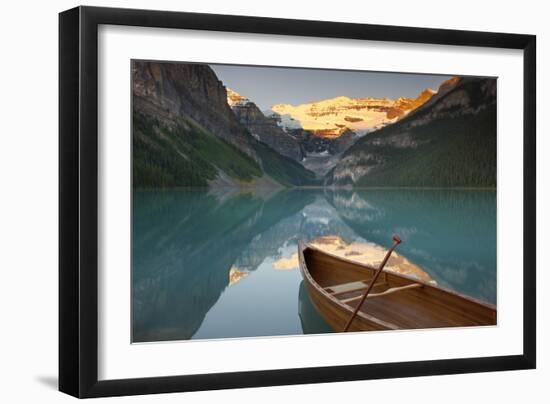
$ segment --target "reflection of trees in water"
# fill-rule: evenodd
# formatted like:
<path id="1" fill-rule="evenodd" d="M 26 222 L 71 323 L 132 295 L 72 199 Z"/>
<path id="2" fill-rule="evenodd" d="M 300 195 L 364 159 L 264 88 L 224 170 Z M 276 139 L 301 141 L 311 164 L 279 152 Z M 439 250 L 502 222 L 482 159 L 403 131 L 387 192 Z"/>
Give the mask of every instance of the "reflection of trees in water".
<path id="1" fill-rule="evenodd" d="M 335 208 L 340 216 L 357 234 L 370 241 L 383 245 L 390 239 L 393 233 L 398 233 L 405 242 L 399 247 L 399 251 L 408 258 L 422 267 L 441 285 L 494 303 L 496 299 L 496 196 L 494 191 L 452 190 L 379 190 L 374 189 L 327 193 L 327 198 Z"/>
<path id="2" fill-rule="evenodd" d="M 283 190 L 266 201 L 256 195 L 241 193 L 225 198 L 202 191 L 183 190 L 160 192 L 136 192 L 134 196 L 133 215 L 133 341 L 189 339 L 199 327 L 205 315 L 218 299 L 228 283 L 229 270 L 241 253 L 255 236 L 269 228 L 284 218 L 300 210 L 313 199 Z"/>

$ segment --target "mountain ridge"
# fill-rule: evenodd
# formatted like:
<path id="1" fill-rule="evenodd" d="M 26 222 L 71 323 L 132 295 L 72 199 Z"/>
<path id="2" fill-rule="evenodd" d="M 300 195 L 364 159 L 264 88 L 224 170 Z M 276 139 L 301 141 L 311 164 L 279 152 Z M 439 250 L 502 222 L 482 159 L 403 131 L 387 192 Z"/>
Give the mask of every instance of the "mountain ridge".
<path id="1" fill-rule="evenodd" d="M 496 186 L 496 80 L 490 79 L 469 77 L 451 80 L 442 84 L 443 90 L 437 96 L 398 122 L 381 129 L 359 140 L 343 154 L 340 160 L 327 176 L 327 183 L 334 185 L 371 186 L 478 186 L 489 187 Z"/>
<path id="2" fill-rule="evenodd" d="M 400 97 L 395 99 L 367 97 L 359 98 L 352 98 L 345 96 L 340 96 L 297 105 L 287 104 L 274 104 L 270 110 L 282 117 L 288 117 L 304 129 L 320 137 L 329 138 L 337 138 L 347 130 L 351 130 L 360 135 L 369 133 L 384 126 L 395 122 L 422 105 L 438 92 L 428 88 L 423 90 L 414 98 Z"/>

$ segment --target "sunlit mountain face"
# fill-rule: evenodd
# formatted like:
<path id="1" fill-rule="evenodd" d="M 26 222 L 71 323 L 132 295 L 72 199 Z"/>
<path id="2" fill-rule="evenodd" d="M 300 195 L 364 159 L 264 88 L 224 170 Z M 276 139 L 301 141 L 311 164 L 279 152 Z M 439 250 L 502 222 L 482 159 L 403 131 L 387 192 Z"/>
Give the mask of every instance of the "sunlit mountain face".
<path id="1" fill-rule="evenodd" d="M 250 102 L 251 101 L 247 98 L 241 95 L 229 88 L 226 88 L 227 96 L 227 101 L 230 107 L 239 106 L 244 106 Z"/>
<path id="2" fill-rule="evenodd" d="M 238 267 L 232 266 L 229 271 L 229 285 L 231 285 L 235 284 L 244 278 L 249 275 L 249 272 L 240 270 Z"/>
<path id="3" fill-rule="evenodd" d="M 298 126 L 318 136 L 325 138 L 337 138 L 347 131 L 352 130 L 357 134 L 362 135 L 395 122 L 426 102 L 437 92 L 431 89 L 425 89 L 415 98 L 401 97 L 396 99 L 382 98 L 351 98 L 344 96 L 298 105 L 284 104 L 272 105 L 271 110 L 280 117 L 281 126 L 293 129 Z"/>

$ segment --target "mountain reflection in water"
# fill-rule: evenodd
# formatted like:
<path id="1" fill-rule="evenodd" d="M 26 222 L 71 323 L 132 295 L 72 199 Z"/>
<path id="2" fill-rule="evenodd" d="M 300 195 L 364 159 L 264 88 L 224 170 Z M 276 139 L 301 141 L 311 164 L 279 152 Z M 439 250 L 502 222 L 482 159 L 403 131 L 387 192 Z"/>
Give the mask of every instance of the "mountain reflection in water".
<path id="1" fill-rule="evenodd" d="M 376 268 L 379 267 L 387 252 L 387 249 L 383 247 L 370 242 L 360 242 L 356 241 L 350 244 L 346 243 L 340 236 L 329 235 L 310 240 L 308 244 L 326 252 L 348 260 L 353 261 Z M 387 262 L 384 268 L 386 270 L 413 277 L 425 282 L 436 283 L 430 276 L 430 275 L 398 253 L 394 251 Z M 299 269 L 298 253 L 294 253 L 289 257 L 284 257 L 278 260 L 273 263 L 273 268 L 281 270 L 295 269 Z"/>
<path id="2" fill-rule="evenodd" d="M 398 254 L 389 265 L 425 280 L 424 275 L 441 285 L 492 303 L 496 303 L 496 196 L 494 191 L 422 190 L 368 190 L 332 192 L 318 189 L 286 190 L 269 194 L 262 192 L 229 192 L 185 189 L 169 191 L 135 191 L 133 199 L 132 294 L 133 342 L 194 339 L 285 335 L 330 332 L 310 303 L 309 298 L 301 286 L 301 278 L 295 262 L 298 240 L 317 241 L 317 245 L 349 258 L 378 260 L 390 242 L 392 233 L 398 233 L 405 242 L 398 247 Z"/>

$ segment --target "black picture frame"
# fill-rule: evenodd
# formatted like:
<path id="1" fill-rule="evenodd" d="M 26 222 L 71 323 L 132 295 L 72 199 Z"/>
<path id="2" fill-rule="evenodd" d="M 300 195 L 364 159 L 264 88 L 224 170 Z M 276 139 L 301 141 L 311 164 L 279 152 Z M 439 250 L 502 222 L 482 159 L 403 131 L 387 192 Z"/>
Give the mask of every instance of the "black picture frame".
<path id="1" fill-rule="evenodd" d="M 344 23 L 175 12 L 87 7 L 78 7 L 59 14 L 59 390 L 80 398 L 283 385 L 494 371 L 536 368 L 536 73 L 536 36 L 528 35 Z M 524 64 L 523 115 L 524 163 L 523 168 L 524 188 L 523 351 L 520 355 L 326 367 L 304 368 L 98 381 L 98 372 L 98 66 L 98 28 L 99 24 L 186 29 L 380 41 L 518 49 L 523 51 Z"/>

